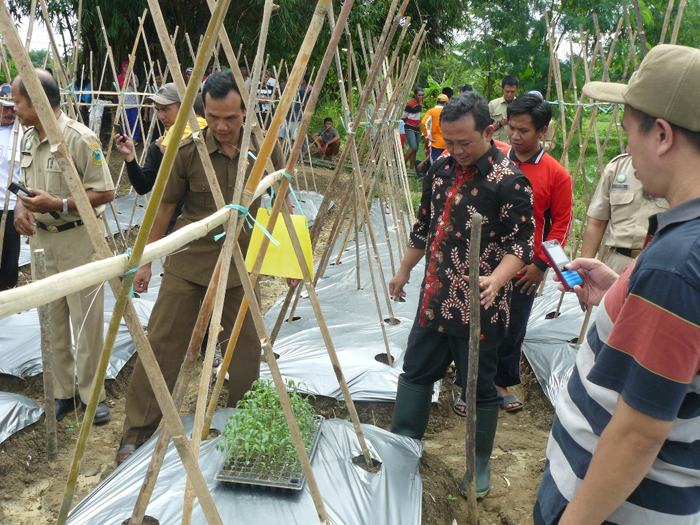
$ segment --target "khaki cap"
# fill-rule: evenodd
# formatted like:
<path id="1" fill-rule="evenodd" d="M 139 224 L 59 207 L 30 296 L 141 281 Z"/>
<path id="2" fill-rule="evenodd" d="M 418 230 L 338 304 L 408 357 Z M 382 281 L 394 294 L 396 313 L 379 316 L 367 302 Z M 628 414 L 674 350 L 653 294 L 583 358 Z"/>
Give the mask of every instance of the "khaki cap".
<path id="1" fill-rule="evenodd" d="M 650 50 L 641 63 L 639 68 L 631 77 L 627 85 L 618 83 L 602 82 L 590 82 L 584 86 L 583 93 L 591 99 L 605 102 L 624 103 L 653 117 L 665 119 L 670 123 L 694 132 L 700 131 L 700 106 L 697 101 L 697 90 L 700 85 L 700 50 L 684 46 L 674 45 L 658 45 Z"/>
<path id="2" fill-rule="evenodd" d="M 157 94 L 145 97 L 146 101 L 150 100 L 158 104 L 164 105 L 168 105 L 176 103 L 181 103 L 180 98 L 174 83 L 166 83 L 159 88 Z"/>

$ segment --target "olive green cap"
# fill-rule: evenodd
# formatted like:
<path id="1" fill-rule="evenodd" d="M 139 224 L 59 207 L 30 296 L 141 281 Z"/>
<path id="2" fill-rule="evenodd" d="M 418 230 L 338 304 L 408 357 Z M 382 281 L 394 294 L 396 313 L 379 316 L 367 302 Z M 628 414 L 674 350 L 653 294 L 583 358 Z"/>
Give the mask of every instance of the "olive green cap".
<path id="1" fill-rule="evenodd" d="M 670 123 L 694 132 L 700 131 L 700 106 L 697 99 L 697 92 L 700 87 L 700 49 L 676 45 L 658 45 L 650 50 L 627 84 L 604 82 L 588 82 L 583 88 L 583 93 L 593 100 L 623 104 L 628 104 L 634 108 L 653 117 L 664 119 Z"/>

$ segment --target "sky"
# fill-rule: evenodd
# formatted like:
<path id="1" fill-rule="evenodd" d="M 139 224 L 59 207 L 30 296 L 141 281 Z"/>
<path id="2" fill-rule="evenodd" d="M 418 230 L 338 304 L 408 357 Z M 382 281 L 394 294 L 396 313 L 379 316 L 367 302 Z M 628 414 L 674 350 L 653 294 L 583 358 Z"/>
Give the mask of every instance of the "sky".
<path id="1" fill-rule="evenodd" d="M 30 46 L 30 50 L 48 50 L 50 46 L 50 40 L 48 31 L 43 20 L 35 20 L 32 36 L 32 40 Z M 26 41 L 27 34 L 29 26 L 29 17 L 25 17 L 19 24 L 18 31 L 22 42 Z M 60 52 L 62 56 L 64 52 L 62 41 L 59 35 L 55 35 L 56 44 Z M 67 42 L 70 38 L 66 38 Z"/>

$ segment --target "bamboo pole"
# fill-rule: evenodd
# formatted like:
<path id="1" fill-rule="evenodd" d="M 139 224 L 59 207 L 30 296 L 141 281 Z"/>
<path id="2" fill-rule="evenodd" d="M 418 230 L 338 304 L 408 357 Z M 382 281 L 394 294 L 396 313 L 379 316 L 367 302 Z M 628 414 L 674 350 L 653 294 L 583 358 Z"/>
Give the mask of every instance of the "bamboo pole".
<path id="1" fill-rule="evenodd" d="M 550 26 L 549 15 L 545 11 L 545 22 L 547 29 L 550 52 L 550 61 L 552 65 L 552 69 L 554 74 L 554 80 L 557 96 L 560 102 L 559 106 L 560 112 L 559 116 L 563 142 L 567 143 L 566 130 L 566 118 L 563 89 L 561 77 L 561 73 L 559 61 L 555 53 L 555 30 L 554 26 Z M 568 150 L 565 149 L 562 155 L 562 162 L 568 173 L 569 170 Z"/>
<path id="2" fill-rule="evenodd" d="M 668 2 L 663 24 L 659 41 L 659 44 L 663 44 L 664 42 L 670 19 L 673 9 L 676 0 L 668 0 Z"/>
<path id="3" fill-rule="evenodd" d="M 648 48 L 640 9 L 639 0 L 632 0 L 633 7 L 635 15 L 635 21 L 636 19 L 638 37 L 643 57 L 645 57 L 648 52 Z M 625 0 L 624 4 L 624 9 L 627 9 Z"/>
<path id="4" fill-rule="evenodd" d="M 193 449 L 197 458 L 201 438 L 207 400 L 208 391 L 210 384 L 215 348 L 219 332 L 223 331 L 221 320 L 226 290 L 226 280 L 221 279 L 216 290 L 216 294 L 204 364 L 195 411 L 195 416 L 192 437 Z M 253 78 L 258 81 L 262 66 L 261 59 L 263 55 L 269 26 L 270 18 L 273 8 L 272 0 L 266 0 L 253 70 Z M 252 110 L 251 118 L 247 119 L 239 158 L 238 173 L 238 180 L 244 178 L 246 164 L 248 144 L 246 144 L 246 135 L 249 140 L 252 123 L 257 120 Z M 188 476 L 186 487 L 182 521 L 183 525 L 190 525 L 191 521 L 194 499 L 194 490 Z M 222 253 L 224 275 L 228 275 L 233 247 L 233 236 L 226 239 Z M 246 107 L 253 108 L 255 103 L 256 89 L 251 89 Z M 320 506 L 323 507 L 322 499 L 319 495 Z"/>
<path id="5" fill-rule="evenodd" d="M 33 31 L 34 23 L 36 16 L 37 0 L 31 0 L 29 16 L 29 25 L 26 38 L 25 45 L 25 49 L 29 52 Z M 10 77 L 8 75 L 8 82 Z"/>
<path id="6" fill-rule="evenodd" d="M 676 44 L 680 28 L 682 17 L 686 4 L 687 0 L 680 0 L 679 8 L 677 12 L 671 37 L 670 44 Z"/>
<path id="7" fill-rule="evenodd" d="M 47 449 L 47 456 L 50 464 L 57 460 L 57 439 L 54 385 L 53 360 L 50 336 L 50 319 L 49 304 L 44 304 L 38 308 L 39 321 L 40 323 L 43 376 Z M 45 255 L 43 249 L 36 249 L 34 253 L 34 265 L 37 280 L 44 279 L 46 275 Z"/>
<path id="8" fill-rule="evenodd" d="M 469 270 L 470 318 L 469 325 L 470 329 L 468 367 L 465 398 L 466 437 L 465 441 L 466 453 L 466 476 L 468 515 L 468 524 L 477 525 L 476 484 L 475 483 L 476 465 L 475 447 L 476 411 L 476 396 L 479 358 L 480 326 L 480 313 L 479 265 L 482 216 L 478 213 L 473 213 L 472 218 L 472 223 L 469 254 Z"/>

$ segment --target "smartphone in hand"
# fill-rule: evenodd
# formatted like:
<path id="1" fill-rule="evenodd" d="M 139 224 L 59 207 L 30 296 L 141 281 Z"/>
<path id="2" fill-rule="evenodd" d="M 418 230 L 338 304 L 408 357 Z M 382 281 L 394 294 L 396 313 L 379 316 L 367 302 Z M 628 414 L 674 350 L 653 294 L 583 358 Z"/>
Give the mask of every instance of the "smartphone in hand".
<path id="1" fill-rule="evenodd" d="M 22 185 L 16 182 L 11 182 L 9 186 L 9 190 L 17 196 L 20 192 L 29 197 L 35 197 L 36 195 L 28 191 L 28 189 Z"/>
<path id="2" fill-rule="evenodd" d="M 541 243 L 541 248 L 548 260 L 550 266 L 555 272 L 566 291 L 572 290 L 575 285 L 583 285 L 583 282 L 578 272 L 569 270 L 565 268 L 571 261 L 561 245 L 557 240 L 552 240 Z"/>

